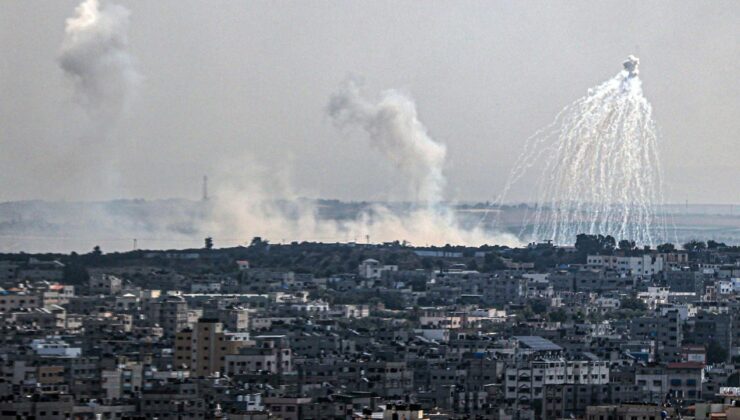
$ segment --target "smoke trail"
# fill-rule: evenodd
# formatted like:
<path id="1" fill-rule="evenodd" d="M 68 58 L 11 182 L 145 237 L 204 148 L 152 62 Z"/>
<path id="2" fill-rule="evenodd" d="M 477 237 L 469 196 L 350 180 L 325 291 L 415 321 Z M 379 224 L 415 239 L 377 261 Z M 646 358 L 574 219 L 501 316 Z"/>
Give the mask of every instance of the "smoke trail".
<path id="1" fill-rule="evenodd" d="M 75 96 L 92 118 L 102 124 L 108 124 L 114 122 L 126 108 L 139 77 L 135 69 L 134 61 L 128 50 L 128 41 L 129 11 L 124 7 L 118 5 L 105 3 L 101 5 L 98 0 L 85 0 L 75 8 L 75 16 L 66 20 L 65 36 L 57 62 L 63 70 L 73 81 L 75 88 Z"/>
<path id="2" fill-rule="evenodd" d="M 328 112 L 338 127 L 360 127 L 367 132 L 372 143 L 379 151 L 401 171 L 415 200 L 430 206 L 438 204 L 442 199 L 445 179 L 442 171 L 446 155 L 446 147 L 430 138 L 425 127 L 419 120 L 414 102 L 404 95 L 394 90 L 385 91 L 377 103 L 370 102 L 362 96 L 356 83 L 348 82 L 342 89 L 331 97 L 328 107 Z"/>

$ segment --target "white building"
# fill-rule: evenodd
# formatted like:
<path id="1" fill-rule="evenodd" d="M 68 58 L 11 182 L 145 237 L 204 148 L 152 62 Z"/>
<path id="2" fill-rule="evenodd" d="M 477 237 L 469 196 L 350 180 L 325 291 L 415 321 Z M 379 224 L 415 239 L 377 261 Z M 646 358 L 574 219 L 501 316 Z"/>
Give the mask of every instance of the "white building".
<path id="1" fill-rule="evenodd" d="M 463 318 L 459 312 L 454 312 L 444 307 L 427 307 L 421 309 L 421 312 L 419 320 L 419 324 L 424 328 L 449 328 L 456 329 L 461 327 L 463 322 Z"/>
<path id="2" fill-rule="evenodd" d="M 341 305 L 335 305 L 332 312 L 337 315 L 344 318 L 364 318 L 369 316 L 370 312 L 369 305 L 351 304 L 345 304 Z"/>
<path id="3" fill-rule="evenodd" d="M 735 293 L 739 293 L 740 291 L 740 278 L 731 278 L 730 280 Z"/>
<path id="4" fill-rule="evenodd" d="M 330 307 L 328 303 L 320 300 L 314 300 L 309 302 L 301 303 L 295 303 L 291 305 L 291 308 L 302 312 L 313 313 L 324 313 L 329 312 Z"/>
<path id="5" fill-rule="evenodd" d="M 550 385 L 576 384 L 591 385 L 597 385 L 608 384 L 610 379 L 607 361 L 593 360 L 567 361 L 561 358 L 554 358 L 547 360 L 533 360 L 518 367 L 510 367 L 506 369 L 505 378 L 505 396 L 506 400 L 525 401 L 530 402 L 536 399 L 542 399 L 544 395 L 544 387 Z"/>
<path id="6" fill-rule="evenodd" d="M 620 299 L 613 297 L 600 297 L 595 300 L 595 304 L 598 309 L 602 312 L 606 312 L 614 310 L 619 309 L 621 305 Z"/>
<path id="7" fill-rule="evenodd" d="M 718 294 L 726 296 L 729 295 L 734 294 L 735 289 L 734 288 L 733 282 L 730 280 L 721 280 L 716 282 L 717 285 L 716 290 Z"/>
<path id="8" fill-rule="evenodd" d="M 262 402 L 262 395 L 259 393 L 252 393 L 254 394 L 237 395 L 236 400 L 236 405 L 243 410 L 249 412 L 263 411 L 265 408 Z"/>
<path id="9" fill-rule="evenodd" d="M 664 305 L 668 304 L 669 293 L 669 289 L 665 287 L 652 287 L 648 287 L 648 292 L 642 292 L 638 293 L 637 298 L 643 301 L 647 305 L 649 309 L 654 310 L 660 305 Z"/>
<path id="10" fill-rule="evenodd" d="M 70 347 L 70 345 L 63 341 L 58 337 L 46 337 L 48 338 L 34 339 L 31 343 L 31 347 L 39 356 L 56 357 L 66 357 L 73 358 L 80 357 L 81 353 L 81 348 L 76 348 Z"/>
<path id="11" fill-rule="evenodd" d="M 366 259 L 358 266 L 359 275 L 364 278 L 369 279 L 380 279 L 383 272 L 387 272 L 398 271 L 398 265 L 383 265 L 378 261 L 374 259 Z"/>
<path id="12" fill-rule="evenodd" d="M 687 320 L 689 318 L 695 317 L 697 313 L 697 307 L 691 304 L 673 304 L 669 306 L 663 306 L 659 308 L 660 310 L 661 316 L 665 316 L 668 312 L 673 311 L 677 311 L 682 322 Z"/>
<path id="13" fill-rule="evenodd" d="M 595 267 L 608 268 L 623 274 L 627 274 L 648 276 L 663 272 L 663 258 L 646 254 L 641 256 L 633 256 L 629 257 L 610 255 L 589 255 L 587 258 L 587 265 Z"/>

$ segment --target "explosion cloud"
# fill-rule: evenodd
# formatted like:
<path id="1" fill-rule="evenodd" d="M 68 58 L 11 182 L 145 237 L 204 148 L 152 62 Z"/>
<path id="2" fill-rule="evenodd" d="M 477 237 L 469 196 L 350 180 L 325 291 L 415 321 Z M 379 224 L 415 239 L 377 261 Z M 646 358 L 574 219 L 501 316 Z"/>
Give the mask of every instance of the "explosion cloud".
<path id="1" fill-rule="evenodd" d="M 75 89 L 75 96 L 93 119 L 100 120 L 101 124 L 109 123 L 116 119 L 126 107 L 139 77 L 135 69 L 134 61 L 128 50 L 128 41 L 129 11 L 121 6 L 108 3 L 101 4 L 98 0 L 85 0 L 75 8 L 75 15 L 66 21 L 65 36 L 58 59 L 61 68 L 73 81 Z"/>
<path id="2" fill-rule="evenodd" d="M 437 205 L 441 200 L 445 182 L 443 170 L 446 154 L 446 147 L 430 138 L 424 125 L 419 121 L 415 104 L 411 99 L 395 90 L 386 90 L 378 102 L 374 103 L 363 97 L 357 85 L 352 82 L 347 82 L 342 89 L 330 98 L 328 113 L 338 127 L 361 127 L 368 134 L 373 146 L 398 168 L 407 183 L 414 199 L 427 205 Z"/>

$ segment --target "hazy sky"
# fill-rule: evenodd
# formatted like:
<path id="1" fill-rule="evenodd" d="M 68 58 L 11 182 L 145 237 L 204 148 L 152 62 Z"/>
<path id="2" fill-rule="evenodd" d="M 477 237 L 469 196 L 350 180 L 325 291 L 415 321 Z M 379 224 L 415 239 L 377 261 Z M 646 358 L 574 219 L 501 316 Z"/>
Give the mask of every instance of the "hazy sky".
<path id="1" fill-rule="evenodd" d="M 36 2 L 7 0 L 0 3 L 0 201 L 39 198 L 72 200 L 120 197 L 199 197 L 202 174 L 210 174 L 212 185 L 223 182 L 233 164 L 256 165 L 278 177 L 287 177 L 294 191 L 302 195 L 346 199 L 384 199 L 398 173 L 358 131 L 351 139 L 334 127 L 325 112 L 329 98 L 349 76 L 362 79 L 371 95 L 393 87 L 411 96 L 431 137 L 447 145 L 447 199 L 489 200 L 499 192 L 524 139 L 551 120 L 563 106 L 583 95 L 587 89 L 618 73 L 627 54 L 639 55 L 644 89 L 662 133 L 661 148 L 669 202 L 740 203 L 740 76 L 740 2 L 730 1 L 374 1 L 117 1 L 131 11 L 129 41 L 142 80 L 128 111 L 113 128 L 95 129 L 73 98 L 71 85 L 57 63 L 66 18 L 73 15 L 77 1 Z M 527 197 L 527 183 L 513 193 L 512 200 Z"/>

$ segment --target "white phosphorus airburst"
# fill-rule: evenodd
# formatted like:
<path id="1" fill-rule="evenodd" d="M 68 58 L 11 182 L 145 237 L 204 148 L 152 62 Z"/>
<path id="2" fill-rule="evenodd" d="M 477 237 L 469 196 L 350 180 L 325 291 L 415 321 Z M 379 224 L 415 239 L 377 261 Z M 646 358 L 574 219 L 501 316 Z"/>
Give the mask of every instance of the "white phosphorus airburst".
<path id="1" fill-rule="evenodd" d="M 628 239 L 644 245 L 653 245 L 667 239 L 665 218 L 659 213 L 662 202 L 662 183 L 658 147 L 658 138 L 650 104 L 643 94 L 637 66 L 639 61 L 631 55 L 618 75 L 589 90 L 588 94 L 564 108 L 550 125 L 539 131 L 526 141 L 524 151 L 517 161 L 506 185 L 504 193 L 529 170 L 542 171 L 535 191 L 535 206 L 525 217 L 521 235 L 529 240 L 550 240 L 557 244 L 572 244 L 579 233 L 610 235 L 617 239 Z"/>

